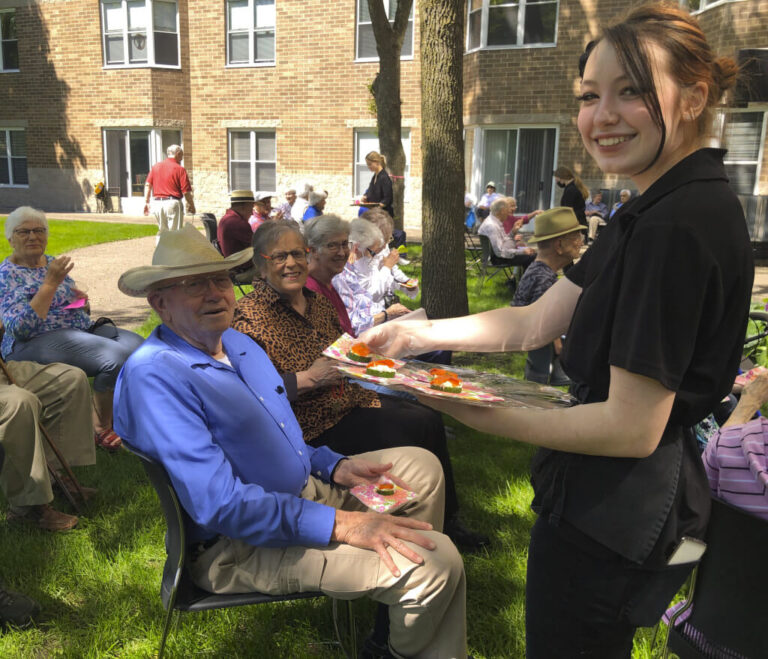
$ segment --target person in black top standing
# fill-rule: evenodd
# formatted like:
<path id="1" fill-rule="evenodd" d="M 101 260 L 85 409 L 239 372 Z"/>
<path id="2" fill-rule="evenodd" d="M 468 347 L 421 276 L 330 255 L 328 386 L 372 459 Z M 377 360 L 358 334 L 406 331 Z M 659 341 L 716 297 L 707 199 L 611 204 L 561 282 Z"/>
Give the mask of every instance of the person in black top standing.
<path id="1" fill-rule="evenodd" d="M 560 202 L 560 207 L 571 207 L 576 215 L 579 223 L 587 227 L 587 222 L 585 212 L 585 202 L 589 195 L 589 191 L 580 180 L 569 168 L 562 166 L 556 169 L 553 173 L 556 183 L 563 191 Z"/>
<path id="2" fill-rule="evenodd" d="M 393 216 L 393 191 L 392 182 L 386 170 L 386 158 L 377 152 L 371 151 L 365 157 L 366 164 L 373 175 L 368 188 L 362 198 L 362 202 L 377 203 L 391 216 Z"/>
<path id="3" fill-rule="evenodd" d="M 527 350 L 545 345 L 567 330 L 561 361 L 581 405 L 555 410 L 470 406 L 441 398 L 424 402 L 477 429 L 541 446 L 532 463 L 533 509 L 539 516 L 531 531 L 526 589 L 526 656 L 530 659 L 558 657 L 630 658 L 635 628 L 655 624 L 694 565 L 669 563 L 683 537 L 704 538 L 710 507 L 708 484 L 691 426 L 706 416 L 731 388 L 741 357 L 754 273 L 752 250 L 742 208 L 728 182 L 721 149 L 704 148 L 716 105 L 737 80 L 737 63 L 714 54 L 696 19 L 675 4 L 661 3 L 634 7 L 623 21 L 608 27 L 580 58 L 581 89 L 578 128 L 586 150 L 605 173 L 631 178 L 639 194 L 621 207 L 595 243 L 572 269 L 529 307 L 508 307 L 461 318 L 384 324 L 358 337 L 376 351 L 396 356 L 440 349 L 472 351 Z"/>

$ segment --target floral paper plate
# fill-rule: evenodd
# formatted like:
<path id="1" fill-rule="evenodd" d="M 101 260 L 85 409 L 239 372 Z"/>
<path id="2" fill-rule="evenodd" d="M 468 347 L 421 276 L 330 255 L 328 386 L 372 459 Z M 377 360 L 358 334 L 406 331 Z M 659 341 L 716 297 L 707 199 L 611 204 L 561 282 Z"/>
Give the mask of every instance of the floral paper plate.
<path id="1" fill-rule="evenodd" d="M 416 498 L 417 494 L 413 492 L 396 485 L 394 493 L 390 495 L 381 495 L 376 492 L 376 484 L 355 486 L 349 492 L 364 504 L 376 512 L 385 513 L 391 512 L 400 507 L 405 503 Z"/>
<path id="2" fill-rule="evenodd" d="M 483 405 L 504 402 L 504 398 L 478 388 L 470 383 L 462 382 L 462 392 L 455 393 L 432 389 L 428 383 L 411 378 L 404 378 L 403 384 L 418 391 L 420 395 L 438 398 L 448 398 L 470 404 Z"/>
<path id="3" fill-rule="evenodd" d="M 351 365 L 360 366 L 365 366 L 362 362 L 355 361 L 347 357 L 347 354 L 353 345 L 360 342 L 346 333 L 338 339 L 324 350 L 322 354 L 326 356 Z M 401 368 L 406 362 L 396 359 L 390 359 L 394 364 L 395 369 Z M 371 360 L 385 359 L 383 355 L 371 352 Z"/>

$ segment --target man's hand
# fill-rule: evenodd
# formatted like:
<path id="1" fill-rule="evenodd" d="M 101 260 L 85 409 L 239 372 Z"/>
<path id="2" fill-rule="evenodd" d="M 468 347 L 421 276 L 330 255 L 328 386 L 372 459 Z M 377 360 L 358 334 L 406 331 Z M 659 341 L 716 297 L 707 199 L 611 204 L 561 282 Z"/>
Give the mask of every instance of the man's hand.
<path id="1" fill-rule="evenodd" d="M 360 458 L 348 458 L 339 462 L 333 474 L 333 480 L 335 484 L 350 488 L 360 485 L 365 485 L 375 483 L 384 477 L 390 480 L 405 489 L 411 489 L 408 485 L 388 471 L 394 466 L 390 463 L 383 464 L 376 463 Z"/>
<path id="2" fill-rule="evenodd" d="M 424 330 L 427 335 L 431 325 L 430 321 L 405 321 L 397 323 L 383 323 L 362 333 L 358 339 L 366 344 L 376 352 L 387 356 L 398 357 L 420 354 L 429 350 L 419 339 L 417 333 L 410 330 Z"/>
<path id="3" fill-rule="evenodd" d="M 388 317 L 391 319 L 399 317 L 404 315 L 412 311 L 400 303 L 395 303 L 386 308 Z"/>
<path id="4" fill-rule="evenodd" d="M 399 577 L 401 573 L 386 548 L 390 547 L 415 564 L 423 563 L 422 556 L 410 548 L 404 541 L 412 542 L 431 551 L 436 544 L 415 530 L 431 530 L 432 526 L 428 523 L 404 517 L 396 517 L 388 515 L 337 510 L 331 540 L 360 548 L 376 551 L 384 563 L 394 576 Z"/>
<path id="5" fill-rule="evenodd" d="M 148 216 L 150 212 L 149 208 L 149 204 L 148 202 L 144 204 L 143 214 L 146 216 Z"/>

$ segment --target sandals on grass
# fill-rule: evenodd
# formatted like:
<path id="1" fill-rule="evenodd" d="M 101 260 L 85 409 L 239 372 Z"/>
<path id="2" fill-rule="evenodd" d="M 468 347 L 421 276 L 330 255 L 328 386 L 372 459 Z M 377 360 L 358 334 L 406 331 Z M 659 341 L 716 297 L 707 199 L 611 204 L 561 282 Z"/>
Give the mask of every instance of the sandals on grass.
<path id="1" fill-rule="evenodd" d="M 112 428 L 109 428 L 100 432 L 96 432 L 94 436 L 96 445 L 101 448 L 109 452 L 114 452 L 119 450 L 122 445 L 122 441 Z"/>

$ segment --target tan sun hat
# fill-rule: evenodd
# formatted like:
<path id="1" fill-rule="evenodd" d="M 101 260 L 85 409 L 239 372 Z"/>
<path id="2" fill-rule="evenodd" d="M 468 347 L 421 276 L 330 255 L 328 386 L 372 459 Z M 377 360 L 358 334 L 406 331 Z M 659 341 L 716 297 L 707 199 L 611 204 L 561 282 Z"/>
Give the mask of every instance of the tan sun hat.
<path id="1" fill-rule="evenodd" d="M 146 297 L 149 288 L 163 281 L 186 276 L 225 271 L 243 264 L 252 259 L 253 251 L 251 247 L 233 254 L 225 258 L 192 224 L 186 224 L 181 230 L 161 232 L 158 243 L 153 255 L 152 265 L 132 268 L 123 273 L 118 280 L 118 288 L 127 295 L 134 297 Z"/>
<path id="2" fill-rule="evenodd" d="M 535 218 L 534 237 L 527 240 L 528 244 L 539 242 L 564 235 L 570 233 L 587 229 L 583 225 L 579 224 L 578 220 L 572 208 L 568 207 L 556 207 L 538 214 Z"/>
<path id="3" fill-rule="evenodd" d="M 233 190 L 230 194 L 230 204 L 243 203 L 254 202 L 258 199 L 254 195 L 253 191 L 249 190 Z"/>

